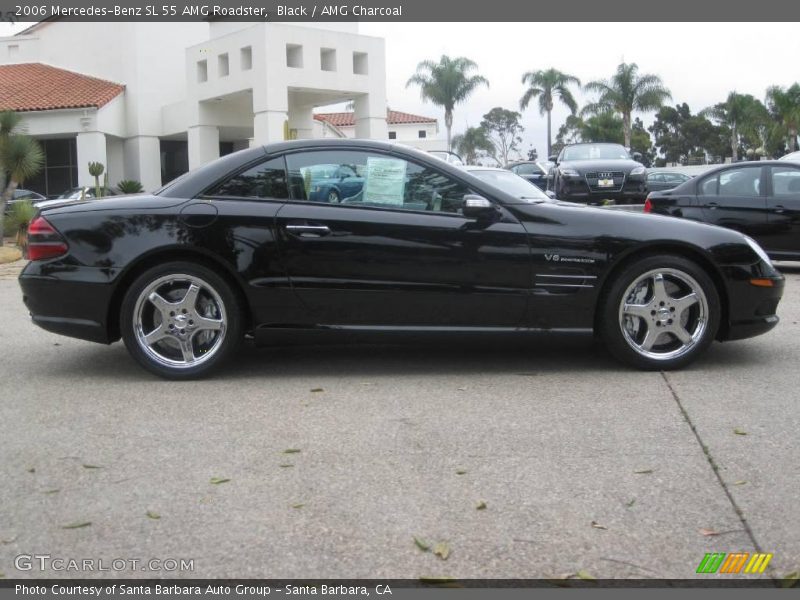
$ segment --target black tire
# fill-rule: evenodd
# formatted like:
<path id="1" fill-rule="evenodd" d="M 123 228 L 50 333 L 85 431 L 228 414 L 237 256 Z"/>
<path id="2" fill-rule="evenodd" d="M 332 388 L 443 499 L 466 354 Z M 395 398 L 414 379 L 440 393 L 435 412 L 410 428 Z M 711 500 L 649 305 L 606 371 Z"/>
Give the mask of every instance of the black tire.
<path id="1" fill-rule="evenodd" d="M 165 378 L 177 380 L 194 379 L 207 375 L 234 352 L 243 338 L 244 309 L 237 295 L 226 280 L 214 270 L 195 262 L 175 261 L 153 267 L 141 274 L 128 289 L 122 302 L 120 318 L 122 340 L 131 356 L 148 371 Z M 158 340 L 149 345 L 149 334 Z M 198 290 L 190 297 L 193 284 Z"/>
<path id="2" fill-rule="evenodd" d="M 719 294 L 707 272 L 692 260 L 676 255 L 649 255 L 627 265 L 619 272 L 606 288 L 598 307 L 596 329 L 611 353 L 618 360 L 643 370 L 672 370 L 686 366 L 703 353 L 714 340 L 720 323 L 721 309 Z M 657 295 L 655 291 L 659 273 L 667 295 Z M 694 292 L 695 304 L 690 304 L 692 297 L 689 292 Z"/>

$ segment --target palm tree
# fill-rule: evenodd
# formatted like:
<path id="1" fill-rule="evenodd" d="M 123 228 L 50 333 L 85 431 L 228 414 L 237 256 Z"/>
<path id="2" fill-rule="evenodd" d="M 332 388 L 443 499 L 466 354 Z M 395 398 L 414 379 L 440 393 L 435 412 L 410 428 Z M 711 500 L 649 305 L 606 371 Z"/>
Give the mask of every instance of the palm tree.
<path id="1" fill-rule="evenodd" d="M 520 110 L 526 109 L 532 99 L 538 98 L 539 111 L 541 115 L 547 114 L 547 157 L 551 156 L 552 145 L 551 140 L 551 113 L 554 107 L 554 96 L 570 109 L 573 116 L 577 110 L 577 104 L 569 88 L 570 84 L 581 85 L 580 80 L 576 77 L 561 72 L 555 69 L 526 72 L 522 78 L 522 83 L 529 86 L 520 100 Z"/>
<path id="2" fill-rule="evenodd" d="M 616 72 L 610 80 L 601 80 L 589 82 L 585 87 L 587 91 L 599 93 L 597 101 L 586 106 L 583 111 L 590 114 L 599 114 L 605 112 L 611 112 L 619 114 L 622 118 L 623 123 L 624 145 L 629 148 L 631 144 L 632 121 L 631 116 L 634 111 L 647 112 L 658 110 L 667 100 L 671 99 L 671 93 L 663 84 L 659 76 L 651 74 L 638 75 L 638 64 L 622 62 L 617 68 Z"/>
<path id="3" fill-rule="evenodd" d="M 738 160 L 738 148 L 741 135 L 753 133 L 764 119 L 765 115 L 765 107 L 751 95 L 744 95 L 733 91 L 728 94 L 726 101 L 700 111 L 699 115 L 715 120 L 720 125 L 728 127 L 730 134 L 731 154 L 733 163 Z"/>
<path id="4" fill-rule="evenodd" d="M 3 238 L 3 219 L 5 212 L 5 208 L 20 183 L 38 173 L 44 160 L 44 155 L 38 143 L 32 138 L 17 131 L 21 118 L 15 113 L 8 111 L 0 112 L 0 190 L 2 194 L 0 198 L 0 245 Z"/>
<path id="5" fill-rule="evenodd" d="M 466 164 L 475 164 L 482 153 L 489 153 L 493 151 L 494 147 L 488 137 L 485 130 L 481 127 L 468 127 L 463 134 L 456 135 L 452 141 L 453 146 L 458 154 L 462 157 Z"/>
<path id="6" fill-rule="evenodd" d="M 787 137 L 787 151 L 791 152 L 797 149 L 797 139 L 800 128 L 800 84 L 796 83 L 787 89 L 777 86 L 768 87 L 766 96 L 768 108 L 777 122 L 781 135 Z"/>
<path id="7" fill-rule="evenodd" d="M 447 149 L 451 150 L 451 133 L 453 121 L 453 112 L 455 105 L 465 101 L 481 84 L 489 87 L 489 81 L 479 75 L 470 75 L 471 71 L 477 68 L 477 64 L 471 60 L 463 57 L 451 58 L 443 54 L 438 63 L 428 60 L 420 62 L 417 66 L 417 71 L 407 82 L 406 87 L 413 85 L 419 85 L 423 101 L 429 101 L 437 106 L 443 107 L 445 111 L 445 124 L 447 131 Z"/>

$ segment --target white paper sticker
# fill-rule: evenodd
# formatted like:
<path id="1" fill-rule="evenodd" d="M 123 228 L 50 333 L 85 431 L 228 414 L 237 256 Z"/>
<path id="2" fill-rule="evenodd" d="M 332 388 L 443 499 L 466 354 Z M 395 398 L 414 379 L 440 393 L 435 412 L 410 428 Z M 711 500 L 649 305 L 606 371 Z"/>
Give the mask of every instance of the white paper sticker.
<path id="1" fill-rule="evenodd" d="M 368 157 L 367 164 L 366 182 L 364 188 L 364 202 L 402 206 L 404 202 L 404 191 L 406 180 L 406 170 L 407 164 L 405 160 L 399 159 Z"/>

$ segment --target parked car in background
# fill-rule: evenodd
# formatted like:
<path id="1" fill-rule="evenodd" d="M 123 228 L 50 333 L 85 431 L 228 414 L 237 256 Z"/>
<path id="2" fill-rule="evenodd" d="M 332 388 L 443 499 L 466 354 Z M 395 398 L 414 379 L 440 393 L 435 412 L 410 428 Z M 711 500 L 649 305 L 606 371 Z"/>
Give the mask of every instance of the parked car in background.
<path id="1" fill-rule="evenodd" d="M 357 165 L 335 164 L 315 165 L 301 170 L 301 176 L 308 181 L 309 187 L 308 193 L 310 201 L 319 202 L 338 203 L 343 200 L 357 195 L 363 187 L 364 179 L 357 171 Z"/>
<path id="2" fill-rule="evenodd" d="M 59 205 L 70 202 L 76 202 L 82 200 L 94 200 L 96 189 L 92 186 L 71 188 L 56 196 L 41 201 L 35 202 L 35 206 L 40 209 L 52 206 Z M 119 195 L 119 191 L 113 188 L 102 188 L 103 192 L 103 197 Z"/>
<path id="3" fill-rule="evenodd" d="M 791 161 L 800 163 L 800 151 L 796 151 L 785 155 L 778 160 L 785 161 Z"/>
<path id="4" fill-rule="evenodd" d="M 517 161 L 507 164 L 504 168 L 512 172 L 528 181 L 543 191 L 547 189 L 547 179 L 548 173 L 553 164 L 549 162 L 531 161 Z"/>
<path id="5" fill-rule="evenodd" d="M 511 171 L 494 167 L 472 166 L 467 166 L 463 168 L 474 176 L 506 193 L 511 194 L 520 199 L 526 200 L 552 202 L 556 201 L 547 196 L 540 188 L 521 176 Z"/>
<path id="6" fill-rule="evenodd" d="M 6 204 L 5 210 L 5 214 L 9 214 L 14 204 L 20 201 L 28 201 L 34 204 L 46 200 L 46 197 L 36 192 L 30 190 L 17 188 L 14 192 L 12 199 Z"/>
<path id="7" fill-rule="evenodd" d="M 659 191 L 671 189 L 691 179 L 691 176 L 683 173 L 668 171 L 649 171 L 646 180 L 647 187 L 649 191 Z"/>
<path id="8" fill-rule="evenodd" d="M 742 162 L 715 168 L 669 191 L 650 193 L 645 204 L 645 212 L 675 216 L 734 229 L 753 237 L 774 260 L 800 260 L 800 163 L 796 164 L 789 161 L 757 161 L 753 162 Z"/>
<path id="9" fill-rule="evenodd" d="M 557 157 L 552 159 L 555 165 L 548 175 L 547 190 L 553 192 L 558 199 L 593 204 L 597 204 L 607 200 L 612 200 L 619 203 L 634 203 L 643 202 L 647 195 L 646 179 L 647 171 L 643 164 L 635 160 L 641 155 L 632 156 L 623 145 L 610 143 L 583 143 L 570 145 L 563 148 Z"/>
<path id="10" fill-rule="evenodd" d="M 370 140 L 320 139 L 278 143 L 232 153 L 185 175 L 152 194 L 71 203 L 44 209 L 28 228 L 30 261 L 18 278 L 33 323 L 52 332 L 103 343 L 122 339 L 133 358 L 149 371 L 167 378 L 184 379 L 209 373 L 234 352 L 247 333 L 260 345 L 285 337 L 343 336 L 347 339 L 387 340 L 399 335 L 533 335 L 543 333 L 598 334 L 615 357 L 639 368 L 661 370 L 683 367 L 699 356 L 715 340 L 732 340 L 758 335 L 774 328 L 785 281 L 756 243 L 736 232 L 681 220 L 520 197 L 517 178 L 509 189 L 499 180 L 491 184 L 468 171 L 409 148 Z M 365 180 L 358 198 L 338 203 L 311 200 L 302 173 L 319 165 L 355 165 Z M 539 194 L 531 185 L 522 195 Z"/>

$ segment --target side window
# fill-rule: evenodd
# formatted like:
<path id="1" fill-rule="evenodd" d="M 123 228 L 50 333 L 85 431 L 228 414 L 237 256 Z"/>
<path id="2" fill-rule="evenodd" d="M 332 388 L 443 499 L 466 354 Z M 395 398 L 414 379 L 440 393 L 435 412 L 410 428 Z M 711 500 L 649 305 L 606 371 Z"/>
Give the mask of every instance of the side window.
<path id="1" fill-rule="evenodd" d="M 654 182 L 663 183 L 665 180 L 665 175 L 660 173 L 650 173 L 647 177 L 648 182 Z"/>
<path id="2" fill-rule="evenodd" d="M 800 197 L 800 169 L 789 167 L 772 167 L 772 185 L 773 195 L 784 197 L 789 196 Z"/>
<path id="3" fill-rule="evenodd" d="M 534 175 L 536 172 L 536 167 L 531 164 L 523 164 L 518 166 L 515 172 L 520 175 Z"/>
<path id="4" fill-rule="evenodd" d="M 206 194 L 207 196 L 222 197 L 287 199 L 289 195 L 284 161 L 282 157 L 273 159 L 255 166 L 229 178 Z"/>
<path id="5" fill-rule="evenodd" d="M 760 195 L 761 187 L 761 167 L 742 167 L 744 168 L 726 170 L 719 174 L 719 196 L 753 196 Z"/>
<path id="6" fill-rule="evenodd" d="M 287 162 L 291 195 L 294 200 L 395 209 L 459 213 L 463 205 L 463 198 L 468 192 L 467 187 L 434 169 L 398 158 L 375 153 L 357 151 L 333 150 L 295 153 L 287 156 Z"/>
<path id="7" fill-rule="evenodd" d="M 709 177 L 699 183 L 698 187 L 698 191 L 700 195 L 707 196 L 714 196 L 718 195 L 718 183 L 719 179 L 717 175 Z"/>

